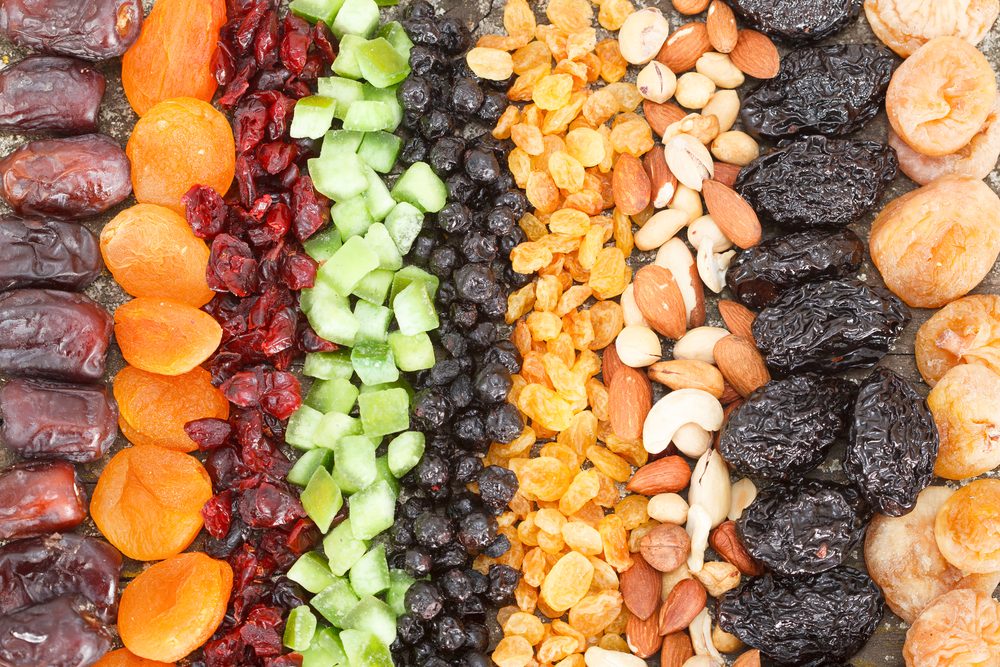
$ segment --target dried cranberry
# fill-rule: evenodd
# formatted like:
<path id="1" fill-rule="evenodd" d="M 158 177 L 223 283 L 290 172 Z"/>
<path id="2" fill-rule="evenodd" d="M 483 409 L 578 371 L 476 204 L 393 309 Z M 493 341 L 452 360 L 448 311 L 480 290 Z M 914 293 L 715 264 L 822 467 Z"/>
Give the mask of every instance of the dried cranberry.
<path id="1" fill-rule="evenodd" d="M 250 646 L 258 657 L 272 657 L 282 654 L 282 635 L 279 629 L 283 626 L 282 615 L 278 610 L 267 607 L 257 607 L 248 614 L 246 621 L 240 631 L 241 639 Z"/>
<path id="2" fill-rule="evenodd" d="M 201 451 L 213 450 L 225 444 L 232 432 L 232 426 L 225 420 L 214 418 L 204 418 L 186 423 L 184 427 L 185 432 L 198 446 Z"/>
<path id="3" fill-rule="evenodd" d="M 202 509 L 205 529 L 211 536 L 217 539 L 221 539 L 226 536 L 229 531 L 232 517 L 233 493 L 230 489 L 211 498 Z"/>
<path id="4" fill-rule="evenodd" d="M 305 513 L 299 501 L 290 493 L 282 490 L 270 483 L 262 483 L 259 487 L 247 490 L 242 494 L 238 502 L 238 508 L 242 519 L 250 526 L 256 528 L 273 528 L 279 526 L 283 526 L 305 517 Z"/>
<path id="5" fill-rule="evenodd" d="M 228 234 L 220 234 L 213 240 L 207 274 L 208 283 L 210 288 L 217 291 L 228 291 L 238 296 L 248 296 L 256 289 L 258 264 L 249 245 L 242 241 Z"/>
<path id="6" fill-rule="evenodd" d="M 222 198 L 214 189 L 204 186 L 195 186 L 182 198 L 186 208 L 187 220 L 195 235 L 203 239 L 213 238 L 224 229 L 228 208 Z"/>
<path id="7" fill-rule="evenodd" d="M 294 215 L 294 226 L 296 237 L 301 241 L 305 241 L 328 223 L 329 219 L 329 211 L 328 200 L 316 192 L 310 177 L 301 175 L 292 186 L 292 207 Z"/>

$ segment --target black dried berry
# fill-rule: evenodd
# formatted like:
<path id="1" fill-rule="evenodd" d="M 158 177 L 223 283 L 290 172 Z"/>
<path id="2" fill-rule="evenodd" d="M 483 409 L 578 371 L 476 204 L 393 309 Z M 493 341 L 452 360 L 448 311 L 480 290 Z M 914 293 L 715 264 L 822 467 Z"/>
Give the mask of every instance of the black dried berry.
<path id="1" fill-rule="evenodd" d="M 751 26 L 777 39 L 797 44 L 819 41 L 842 30 L 858 17 L 862 4 L 861 0 L 731 0 L 732 7 Z"/>

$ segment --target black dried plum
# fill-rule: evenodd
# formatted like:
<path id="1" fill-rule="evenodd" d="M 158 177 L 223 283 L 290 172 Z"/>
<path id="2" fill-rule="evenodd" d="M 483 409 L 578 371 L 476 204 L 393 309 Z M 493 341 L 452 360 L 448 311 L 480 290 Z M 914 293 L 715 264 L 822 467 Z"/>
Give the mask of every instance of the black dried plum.
<path id="1" fill-rule="evenodd" d="M 785 481 L 797 480 L 821 464 L 837 439 L 846 435 L 855 388 L 850 381 L 811 374 L 804 374 L 770 382 L 750 395 L 730 416 L 719 439 L 719 451 L 731 467 L 743 475 Z"/>
<path id="2" fill-rule="evenodd" d="M 898 173 L 898 160 L 895 150 L 884 143 L 828 138 L 818 134 L 804 138 L 780 143 L 776 149 L 758 158 L 740 172 L 735 187 L 763 219 L 795 230 L 823 226 L 841 227 L 856 222 L 876 207 L 888 186 Z"/>
<path id="3" fill-rule="evenodd" d="M 865 244 L 852 230 L 809 230 L 775 238 L 740 253 L 732 262 L 726 276 L 727 285 L 737 300 L 750 308 L 759 309 L 766 307 L 788 289 L 819 280 L 845 278 L 857 272 L 865 256 Z"/>
<path id="4" fill-rule="evenodd" d="M 837 372 L 847 369 L 871 367 L 887 354 L 890 347 L 902 332 L 911 317 L 909 309 L 896 297 L 883 288 L 869 286 L 855 280 L 837 280 L 808 284 L 789 290 L 756 317 L 752 329 L 755 340 L 772 372 L 780 376 L 802 371 Z"/>
<path id="5" fill-rule="evenodd" d="M 760 649 L 766 656 L 785 665 L 826 664 L 851 657 L 859 651 L 873 634 L 881 621 L 884 611 L 884 597 L 867 574 L 849 567 L 840 567 L 820 574 L 799 578 L 766 575 L 745 580 L 741 586 L 727 594 L 718 604 L 717 619 L 722 629 L 733 634 L 749 646 Z"/>
<path id="6" fill-rule="evenodd" d="M 787 575 L 811 574 L 829 570 L 843 563 L 849 554 L 861 541 L 871 513 L 860 493 L 852 486 L 823 480 L 808 479 L 796 484 L 775 484 L 763 489 L 737 522 L 738 533 L 750 555 L 775 572 Z"/>
<path id="7" fill-rule="evenodd" d="M 810 0 L 806 2 L 799 0 L 731 0 L 732 7 L 748 24 L 774 38 L 797 44 L 819 41 L 844 29 L 859 15 L 863 0 Z"/>
<path id="8" fill-rule="evenodd" d="M 783 58 L 778 76 L 764 83 L 746 98 L 740 113 L 747 131 L 757 135 L 774 138 L 813 133 L 832 135 L 848 134 L 861 128 L 879 112 L 897 61 L 889 49 L 872 44 L 842 44 L 797 49 Z"/>
<path id="9" fill-rule="evenodd" d="M 939 445 L 939 433 L 926 402 L 911 384 L 892 370 L 880 366 L 861 385 L 856 403 L 844 465 L 848 477 L 877 511 L 888 516 L 901 516 L 913 510 L 918 494 L 932 482 Z"/>

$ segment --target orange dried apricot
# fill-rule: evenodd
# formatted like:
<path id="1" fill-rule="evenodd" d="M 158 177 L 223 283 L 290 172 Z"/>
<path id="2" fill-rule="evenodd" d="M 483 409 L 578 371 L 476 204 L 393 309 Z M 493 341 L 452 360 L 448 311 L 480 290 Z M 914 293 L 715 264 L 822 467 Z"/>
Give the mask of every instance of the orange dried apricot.
<path id="1" fill-rule="evenodd" d="M 153 373 L 175 376 L 187 373 L 202 363 L 217 349 L 222 337 L 222 327 L 208 314 L 191 306 L 172 301 L 141 297 L 120 306 L 115 313 L 115 336 L 126 362 L 140 369 Z"/>
<path id="2" fill-rule="evenodd" d="M 145 21 L 138 39 L 123 56 L 121 77 L 125 93 L 132 107 L 142 117 L 159 102 L 175 97 L 191 97 L 205 101 L 211 100 L 217 88 L 217 83 L 211 68 L 211 60 L 217 48 L 220 30 L 227 20 L 226 0 L 157 0 Z"/>
<path id="3" fill-rule="evenodd" d="M 93 667 L 172 667 L 175 663 L 167 663 L 139 657 L 132 653 L 127 649 L 123 648 L 109 653 L 102 657 Z"/>
<path id="4" fill-rule="evenodd" d="M 870 25 L 878 38 L 902 57 L 908 57 L 931 38 L 948 35 L 962 38 L 973 44 L 979 44 L 996 20 L 1000 7 L 998 0 L 937 0 L 930 2 L 923 0 L 865 0 L 864 8 Z"/>
<path id="5" fill-rule="evenodd" d="M 232 183 L 235 173 L 235 143 L 231 126 L 224 115 L 206 102 L 188 97 L 165 100 L 148 111 L 136 124 L 126 147 L 126 153 L 131 162 L 131 175 L 135 197 L 139 202 L 162 205 L 183 214 L 182 197 L 195 185 L 209 186 L 224 196 Z"/>
<path id="6" fill-rule="evenodd" d="M 205 418 L 227 419 L 229 415 L 229 401 L 212 383 L 210 373 L 199 366 L 179 376 L 165 376 L 147 372 L 131 366 L 125 366 L 114 379 L 113 392 L 119 407 L 119 424 L 124 435 L 135 445 L 153 445 L 184 452 L 196 451 L 198 445 L 185 434 L 184 426 L 187 422 Z"/>
<path id="7" fill-rule="evenodd" d="M 908 667 L 946 667 L 995 665 L 1000 657 L 1000 604 L 988 594 L 961 589 L 941 596 L 928 606 L 907 633 L 903 651 L 905 662 Z"/>
<path id="8" fill-rule="evenodd" d="M 132 296 L 157 296 L 199 307 L 211 300 L 215 293 L 207 285 L 206 273 L 210 252 L 205 242 L 195 236 L 185 219 L 171 209 L 151 204 L 138 204 L 122 212 L 103 228 L 100 237 L 100 248 L 105 263 L 117 282 Z"/>
<path id="9" fill-rule="evenodd" d="M 222 622 L 227 608 L 233 581 L 233 571 L 226 561 L 213 559 L 202 553 L 184 553 L 151 566 L 128 585 L 122 594 L 118 620 L 119 633 L 125 646 L 136 655 L 152 660 L 177 661 L 188 655 L 209 639 Z"/>
<path id="10" fill-rule="evenodd" d="M 944 478 L 958 480 L 974 477 L 992 470 L 1000 465 L 1000 375 L 984 366 L 964 364 L 949 370 L 929 394 L 928 402 L 940 435 L 940 446 L 934 473 Z"/>
<path id="11" fill-rule="evenodd" d="M 958 490 L 947 500 L 938 513 L 935 522 L 935 537 L 941 553 L 949 563 L 966 573 L 988 573 L 1000 571 L 1000 479 L 979 479 Z"/>
<path id="12" fill-rule="evenodd" d="M 151 445 L 142 445 L 124 449 L 113 457 L 100 475 L 91 500 L 90 511 L 96 525 L 108 541 L 130 558 L 143 561 L 159 560 L 178 554 L 190 545 L 203 525 L 201 510 L 212 495 L 212 486 L 208 473 L 198 460 L 187 454 Z"/>
<path id="13" fill-rule="evenodd" d="M 1000 295 L 970 295 L 949 304 L 935 314 L 921 326 L 916 335 L 915 350 L 917 366 L 925 382 L 932 387 L 953 367 L 962 364 L 980 364 L 1000 374 Z"/>

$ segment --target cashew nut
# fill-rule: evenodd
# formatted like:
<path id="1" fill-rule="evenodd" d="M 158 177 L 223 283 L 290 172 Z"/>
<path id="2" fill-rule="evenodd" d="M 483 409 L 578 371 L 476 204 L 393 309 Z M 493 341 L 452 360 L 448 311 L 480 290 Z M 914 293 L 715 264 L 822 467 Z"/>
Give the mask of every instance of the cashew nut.
<path id="1" fill-rule="evenodd" d="M 675 359 L 691 359 L 701 361 L 715 365 L 714 348 L 717 342 L 731 333 L 727 330 L 719 327 L 704 326 L 689 330 L 674 346 L 673 354 Z"/>
<path id="2" fill-rule="evenodd" d="M 621 303 L 624 319 L 625 326 L 642 326 L 648 328 L 648 324 L 637 305 L 634 294 L 634 284 L 629 284 L 621 296 Z"/>
<path id="3" fill-rule="evenodd" d="M 689 508 L 688 503 L 679 495 L 675 493 L 663 493 L 651 497 L 647 505 L 647 512 L 651 518 L 662 523 L 667 523 L 677 525 L 682 525 L 686 522 Z"/>
<path id="4" fill-rule="evenodd" d="M 588 667 L 646 667 L 646 661 L 632 654 L 604 649 L 596 646 L 591 646 L 584 654 L 585 665 Z"/>
<path id="5" fill-rule="evenodd" d="M 648 414 L 643 426 L 643 441 L 645 449 L 651 453 L 660 453 L 666 449 L 679 429 L 686 424 L 694 422 L 709 432 L 718 431 L 722 425 L 724 417 L 721 402 L 708 392 L 698 389 L 681 389 L 667 394 L 654 405 Z"/>
<path id="6" fill-rule="evenodd" d="M 634 241 L 637 248 L 642 251 L 647 251 L 657 249 L 677 234 L 688 222 L 686 213 L 680 211 L 667 209 L 656 212 L 634 235 Z"/>
<path id="7" fill-rule="evenodd" d="M 723 252 L 733 247 L 733 243 L 721 230 L 710 215 L 704 215 L 690 223 L 687 232 L 687 239 L 691 246 L 697 249 L 706 243 L 711 243 L 713 252 Z"/>
<path id="8" fill-rule="evenodd" d="M 707 656 L 719 665 L 724 665 L 726 662 L 715 646 L 712 637 L 712 620 L 707 607 L 703 609 L 689 626 L 692 642 L 696 655 L 701 656 Z"/>
<path id="9" fill-rule="evenodd" d="M 676 75 L 668 67 L 655 60 L 651 62 L 638 74 L 636 84 L 641 95 L 646 99 L 659 104 L 665 103 L 672 97 L 676 88 Z"/>
<path id="10" fill-rule="evenodd" d="M 699 505 L 693 505 L 689 510 L 687 523 L 685 529 L 691 539 L 691 551 L 686 564 L 690 572 L 697 574 L 704 567 L 704 555 L 708 545 L 709 534 L 711 529 L 711 519 L 705 509 Z"/>
<path id="11" fill-rule="evenodd" d="M 655 264 L 664 268 L 671 272 L 680 291 L 685 305 L 689 327 L 694 323 L 694 315 L 698 310 L 699 322 L 703 321 L 704 311 L 704 295 L 700 287 L 698 273 L 695 260 L 687 246 L 683 241 L 676 237 L 671 239 L 661 246 L 654 261 Z"/>
<path id="12" fill-rule="evenodd" d="M 745 509 L 753 503 L 757 495 L 757 489 L 753 481 L 747 478 L 743 478 L 732 485 L 731 492 L 731 503 L 729 512 L 727 518 L 733 521 L 740 519 Z"/>
<path id="13" fill-rule="evenodd" d="M 706 243 L 698 248 L 697 264 L 699 275 L 704 285 L 717 294 L 722 292 L 725 286 L 725 278 L 729 267 L 736 254 L 734 249 L 720 254 L 712 252 L 712 245 Z"/>
<path id="14" fill-rule="evenodd" d="M 684 425 L 676 432 L 672 441 L 679 451 L 689 457 L 694 458 L 698 458 L 708 450 L 712 443 L 713 439 L 713 435 L 695 423 L 689 423 Z"/>
<path id="15" fill-rule="evenodd" d="M 650 62 L 659 52 L 670 33 L 670 28 L 668 20 L 659 9 L 650 7 L 643 9 L 632 14 L 626 19 L 619 32 L 618 38 L 622 57 L 631 64 L 638 65 L 644 65 Z"/>
<path id="16" fill-rule="evenodd" d="M 657 362 L 662 356 L 662 349 L 659 337 L 650 328 L 642 326 L 628 326 L 621 331 L 616 340 L 616 350 L 620 359 L 625 365 L 635 368 L 645 367 Z"/>
<path id="17" fill-rule="evenodd" d="M 692 474 L 688 496 L 688 500 L 691 506 L 699 506 L 705 509 L 711 520 L 711 524 L 713 528 L 725 521 L 731 507 L 731 490 L 728 467 L 718 450 L 713 449 L 706 452 L 698 461 Z"/>

